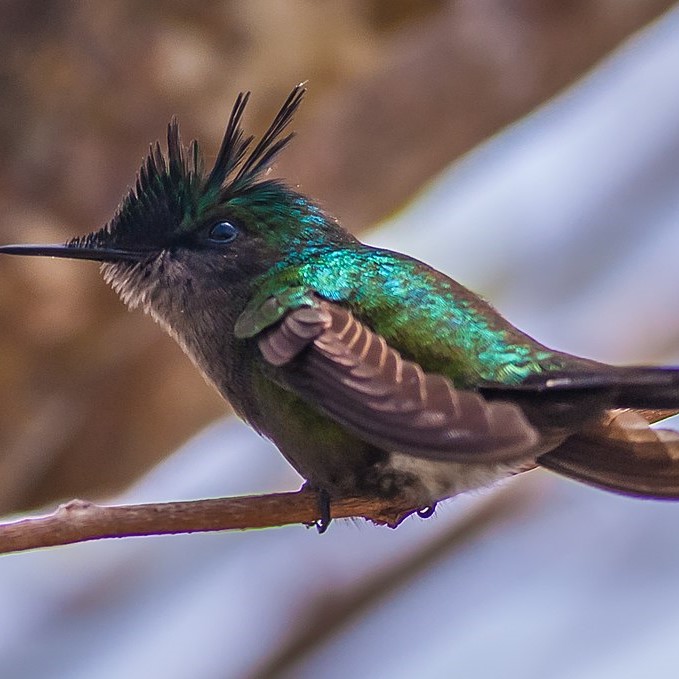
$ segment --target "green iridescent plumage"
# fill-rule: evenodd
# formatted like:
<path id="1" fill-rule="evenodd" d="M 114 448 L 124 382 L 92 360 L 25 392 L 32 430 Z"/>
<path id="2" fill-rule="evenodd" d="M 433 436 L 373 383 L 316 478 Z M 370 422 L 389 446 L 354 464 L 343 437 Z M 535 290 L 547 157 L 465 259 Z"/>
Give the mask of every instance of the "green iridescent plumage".
<path id="1" fill-rule="evenodd" d="M 316 291 L 326 299 L 345 304 L 406 357 L 417 360 L 425 370 L 446 375 L 461 386 L 472 387 L 485 380 L 514 384 L 531 374 L 549 370 L 563 370 L 568 364 L 567 358 L 542 346 L 501 319 L 491 307 L 457 283 L 418 261 L 397 253 L 367 247 L 357 243 L 349 246 L 326 246 L 320 240 L 312 247 L 292 251 L 254 284 L 258 292 L 248 306 L 248 315 L 267 299 L 294 289 L 298 296 L 290 301 L 289 309 L 304 304 L 304 291 Z M 258 331 L 269 324 L 259 323 Z"/>

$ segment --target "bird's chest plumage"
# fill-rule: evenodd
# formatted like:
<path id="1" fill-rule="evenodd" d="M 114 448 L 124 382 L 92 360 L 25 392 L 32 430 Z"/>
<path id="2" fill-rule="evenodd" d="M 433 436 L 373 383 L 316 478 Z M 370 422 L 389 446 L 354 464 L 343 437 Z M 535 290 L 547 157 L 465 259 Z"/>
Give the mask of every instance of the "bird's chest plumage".
<path id="1" fill-rule="evenodd" d="M 357 438 L 340 425 L 291 392 L 273 382 L 263 371 L 255 367 L 251 374 L 251 392 L 255 397 L 247 403 L 241 403 L 244 409 L 242 415 L 257 431 L 274 442 L 281 452 L 302 476 L 316 486 L 325 488 L 336 495 L 356 494 L 365 476 L 375 463 L 385 458 L 385 453 L 371 445 Z"/>

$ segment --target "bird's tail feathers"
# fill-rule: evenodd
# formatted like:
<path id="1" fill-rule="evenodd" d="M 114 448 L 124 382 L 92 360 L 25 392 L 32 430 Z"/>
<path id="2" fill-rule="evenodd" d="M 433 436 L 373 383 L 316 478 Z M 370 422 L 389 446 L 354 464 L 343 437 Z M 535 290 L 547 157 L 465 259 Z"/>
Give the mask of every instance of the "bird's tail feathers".
<path id="1" fill-rule="evenodd" d="M 545 372 L 528 378 L 518 386 L 522 390 L 535 391 L 545 395 L 550 394 L 575 395 L 579 392 L 610 394 L 612 408 L 655 409 L 670 409 L 679 407 L 679 368 L 655 367 L 619 367 L 603 366 L 599 369 L 558 372 Z"/>
<path id="2" fill-rule="evenodd" d="M 623 408 L 650 411 L 668 411 L 666 417 L 679 409 L 679 368 L 624 367 L 618 368 L 592 363 L 592 366 L 566 371 L 547 371 L 530 376 L 520 383 L 512 385 L 493 383 L 482 385 L 479 390 L 486 398 L 512 401 L 521 406 L 531 422 L 542 429 L 553 428 L 574 432 L 599 412 L 606 410 Z"/>
<path id="3" fill-rule="evenodd" d="M 555 449 L 539 457 L 537 463 L 551 470 L 584 483 L 611 491 L 640 497 L 660 499 L 679 499 L 679 433 L 668 429 L 653 429 L 641 414 L 631 410 L 621 409 L 607 412 L 604 418 L 570 437 Z"/>

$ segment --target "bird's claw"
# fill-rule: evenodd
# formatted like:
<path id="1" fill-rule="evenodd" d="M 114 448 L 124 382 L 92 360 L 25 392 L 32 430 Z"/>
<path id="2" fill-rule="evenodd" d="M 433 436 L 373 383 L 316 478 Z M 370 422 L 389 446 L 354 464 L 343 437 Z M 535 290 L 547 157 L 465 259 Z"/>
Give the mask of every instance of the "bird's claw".
<path id="1" fill-rule="evenodd" d="M 332 520 L 331 513 L 331 501 L 329 493 L 323 489 L 319 489 L 317 492 L 317 498 L 319 514 L 319 518 L 314 523 L 319 534 L 323 534 L 328 528 Z"/>
<path id="2" fill-rule="evenodd" d="M 431 505 L 422 507 L 416 511 L 417 515 L 424 519 L 429 518 L 435 513 L 437 503 L 432 503 Z"/>

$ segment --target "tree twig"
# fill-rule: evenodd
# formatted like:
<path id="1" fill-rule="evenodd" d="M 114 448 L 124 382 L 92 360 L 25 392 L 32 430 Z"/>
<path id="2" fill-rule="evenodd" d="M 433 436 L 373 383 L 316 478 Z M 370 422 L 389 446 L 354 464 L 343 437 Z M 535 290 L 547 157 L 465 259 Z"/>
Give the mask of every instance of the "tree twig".
<path id="1" fill-rule="evenodd" d="M 22 519 L 0 525 L 0 554 L 107 538 L 250 529 L 272 527 L 301 523 L 312 524 L 319 518 L 317 497 L 314 491 L 301 490 L 297 492 L 264 495 L 150 504 L 105 506 L 75 499 L 59 506 L 53 514 Z M 396 500 L 385 501 L 373 498 L 346 498 L 332 502 L 332 518 L 363 517 L 375 523 L 395 527 L 416 509 Z"/>
<path id="2" fill-rule="evenodd" d="M 312 524 L 319 518 L 318 497 L 314 491 L 302 489 L 296 492 L 164 503 L 105 506 L 77 499 L 61 505 L 51 514 L 0 524 L 0 555 L 39 548 L 110 538 L 266 528 L 295 524 Z M 364 518 L 374 523 L 396 527 L 408 516 L 417 510 L 399 498 L 391 500 L 363 497 L 353 497 L 332 501 L 332 518 Z M 639 412 L 651 423 L 676 414 L 676 410 L 647 410 Z"/>

